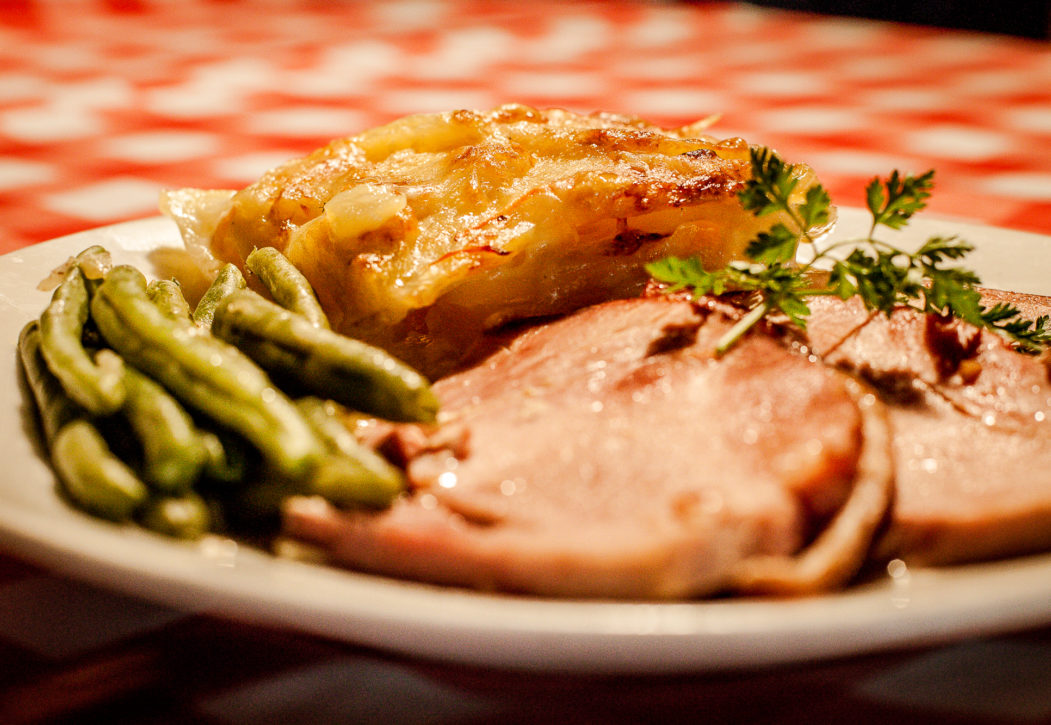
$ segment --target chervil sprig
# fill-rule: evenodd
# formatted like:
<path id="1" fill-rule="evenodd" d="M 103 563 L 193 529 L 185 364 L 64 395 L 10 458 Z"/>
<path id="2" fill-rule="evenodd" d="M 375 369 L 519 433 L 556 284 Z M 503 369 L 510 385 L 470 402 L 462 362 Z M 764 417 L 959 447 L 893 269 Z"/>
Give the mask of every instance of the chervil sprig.
<path id="1" fill-rule="evenodd" d="M 820 246 L 810 231 L 824 227 L 830 219 L 831 205 L 827 191 L 819 184 L 812 185 L 800 199 L 796 199 L 797 178 L 793 169 L 768 148 L 751 150 L 752 177 L 738 195 L 743 207 L 758 216 L 781 212 L 784 218 L 750 242 L 745 251 L 748 261 L 731 263 L 721 269 L 709 271 L 696 259 L 666 258 L 646 266 L 653 279 L 669 284 L 669 291 L 689 290 L 695 296 L 750 292 L 755 300 L 747 313 L 720 339 L 715 352 L 722 354 L 766 316 L 779 311 L 792 323 L 805 328 L 810 311 L 806 298 L 833 295 L 845 300 L 858 296 L 867 309 L 890 315 L 896 308 L 907 307 L 929 314 L 954 317 L 1005 336 L 1023 352 L 1039 352 L 1051 344 L 1051 320 L 1044 316 L 1034 320 L 1024 319 L 1019 309 L 1007 303 L 984 307 L 977 287 L 981 281 L 973 271 L 953 264 L 974 250 L 972 245 L 955 237 L 933 236 L 912 253 L 874 237 L 880 226 L 896 230 L 905 227 L 913 215 L 924 208 L 933 188 L 934 171 L 915 176 L 893 171 L 887 179 L 874 178 L 866 188 L 866 202 L 873 221 L 867 237 Z M 794 260 L 799 242 L 813 246 L 812 260 L 802 265 Z M 827 282 L 815 285 L 813 270 L 828 268 Z"/>

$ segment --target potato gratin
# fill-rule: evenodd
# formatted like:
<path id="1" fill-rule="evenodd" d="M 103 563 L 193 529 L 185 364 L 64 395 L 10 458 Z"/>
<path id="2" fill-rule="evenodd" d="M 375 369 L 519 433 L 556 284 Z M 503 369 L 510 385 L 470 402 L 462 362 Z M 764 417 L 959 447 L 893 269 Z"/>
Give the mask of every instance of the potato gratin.
<path id="1" fill-rule="evenodd" d="M 179 190 L 166 194 L 161 206 L 179 225 L 187 244 L 206 268 L 228 260 L 241 266 L 254 247 L 274 246 L 307 275 L 336 330 L 385 347 L 432 376 L 444 374 L 461 362 L 481 332 L 513 320 L 563 313 L 605 299 L 638 294 L 647 280 L 644 263 L 669 255 L 699 255 L 710 269 L 737 258 L 757 232 L 777 221 L 775 214 L 758 219 L 742 208 L 736 196 L 750 172 L 747 142 L 740 139 L 718 140 L 703 134 L 707 121 L 668 131 L 636 118 L 607 114 L 582 115 L 509 104 L 489 112 L 459 111 L 411 116 L 353 137 L 337 140 L 305 157 L 276 168 L 242 191 Z M 813 183 L 811 171 L 801 166 L 800 195 Z"/>

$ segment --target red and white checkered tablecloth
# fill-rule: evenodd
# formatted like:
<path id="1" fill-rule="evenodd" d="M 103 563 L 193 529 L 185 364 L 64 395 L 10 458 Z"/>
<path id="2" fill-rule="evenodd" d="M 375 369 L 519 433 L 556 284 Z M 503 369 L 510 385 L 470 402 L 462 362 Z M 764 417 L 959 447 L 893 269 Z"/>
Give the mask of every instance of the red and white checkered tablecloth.
<path id="1" fill-rule="evenodd" d="M 892 169 L 938 171 L 931 213 L 1051 234 L 1051 45 L 1012 38 L 772 11 L 725 3 L 401 0 L 374 3 L 297 0 L 0 0 L 0 254 L 86 228 L 154 214 L 159 190 L 173 186 L 241 187 L 270 166 L 328 141 L 413 112 L 490 107 L 507 102 L 633 113 L 671 126 L 720 113 L 714 133 L 741 136 L 813 166 L 840 205 L 861 205 L 865 182 Z M 968 641 L 933 650 L 901 652 L 756 672 L 630 678 L 514 674 L 393 657 L 347 644 L 157 606 L 78 583 L 4 554 L 0 538 L 0 722 L 272 723 L 313 722 L 556 722 L 583 723 L 732 721 L 771 722 L 1051 722 L 1051 629 Z"/>
<path id="2" fill-rule="evenodd" d="M 1051 46 L 1033 41 L 762 10 L 742 5 L 634 2 L 302 2 L 110 1 L 24 2 L 0 1 L 0 253 L 73 231 L 155 213 L 157 190 L 173 186 L 240 187 L 273 164 L 337 137 L 413 112 L 488 107 L 509 101 L 634 113 L 670 125 L 721 113 L 715 133 L 745 137 L 813 165 L 840 204 L 859 205 L 865 181 L 892 169 L 937 170 L 939 180 L 931 211 L 1024 229 L 1051 232 Z"/>

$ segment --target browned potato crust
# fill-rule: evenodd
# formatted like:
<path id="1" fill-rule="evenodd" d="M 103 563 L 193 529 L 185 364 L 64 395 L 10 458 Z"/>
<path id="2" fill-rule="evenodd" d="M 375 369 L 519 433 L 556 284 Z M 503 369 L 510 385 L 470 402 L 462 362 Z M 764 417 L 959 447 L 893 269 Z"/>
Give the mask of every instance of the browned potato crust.
<path id="1" fill-rule="evenodd" d="M 455 368 L 482 332 L 511 320 L 562 313 L 602 300 L 636 294 L 645 283 L 644 263 L 668 255 L 700 255 L 707 264 L 720 266 L 741 255 L 746 242 L 776 217 L 757 219 L 741 208 L 736 196 L 749 174 L 748 144 L 740 139 L 717 140 L 703 134 L 707 121 L 668 131 L 636 118 L 505 105 L 490 112 L 461 111 L 414 115 L 333 143 L 275 169 L 241 192 L 184 190 L 168 193 L 163 207 L 179 223 L 188 245 L 205 259 L 242 263 L 254 247 L 273 246 L 283 251 L 308 277 L 336 329 L 385 347 L 434 376 Z M 813 182 L 810 170 L 800 166 L 801 192 Z"/>

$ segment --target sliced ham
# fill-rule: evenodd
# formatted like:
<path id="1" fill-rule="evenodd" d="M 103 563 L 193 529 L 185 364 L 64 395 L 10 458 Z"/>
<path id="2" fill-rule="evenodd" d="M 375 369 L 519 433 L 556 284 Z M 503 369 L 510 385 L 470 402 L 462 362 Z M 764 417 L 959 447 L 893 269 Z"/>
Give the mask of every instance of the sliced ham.
<path id="1" fill-rule="evenodd" d="M 815 299 L 808 328 L 810 345 L 828 364 L 847 370 L 873 385 L 887 404 L 893 433 L 897 499 L 890 528 L 880 548 L 884 556 L 897 556 L 918 564 L 948 564 L 1021 554 L 1051 548 L 1051 385 L 1045 360 L 1015 352 L 999 336 L 962 324 L 903 310 L 890 317 L 866 314 L 859 304 Z M 990 291 L 984 295 L 987 304 L 1003 301 L 1014 303 L 1030 318 L 1051 312 L 1051 301 L 1036 296 Z"/>
<path id="2" fill-rule="evenodd" d="M 548 595 L 656 598 L 700 596 L 720 592 L 801 593 L 835 588 L 850 580 L 864 559 L 902 558 L 913 564 L 953 564 L 1051 549 L 1051 387 L 1048 358 L 1018 354 L 998 336 L 961 323 L 900 309 L 891 317 L 867 313 L 857 301 L 815 298 L 806 333 L 773 325 L 757 329 L 718 360 L 711 349 L 740 311 L 720 303 L 648 297 L 599 305 L 519 333 L 482 363 L 436 384 L 445 411 L 439 427 L 397 426 L 386 440 L 388 452 L 405 463 L 414 492 L 385 513 L 340 512 L 315 500 L 299 499 L 286 512 L 286 533 L 318 545 L 336 564 L 430 582 Z M 1031 318 L 1051 312 L 1048 298 L 986 291 L 986 303 L 1012 302 Z"/>
<path id="3" fill-rule="evenodd" d="M 713 358 L 714 343 L 731 323 L 718 309 L 661 297 L 605 303 L 524 331 L 482 363 L 435 385 L 444 410 L 437 428 L 398 426 L 387 443 L 404 457 L 413 492 L 384 513 L 340 512 L 313 499 L 298 499 L 286 510 L 285 533 L 320 546 L 332 561 L 358 569 L 431 582 L 543 595 L 652 598 L 700 596 L 722 591 L 797 591 L 841 585 L 854 574 L 890 501 L 889 439 L 875 397 L 844 375 L 766 335 L 752 335 L 719 360 Z M 833 520 L 830 534 L 815 538 Z"/>

